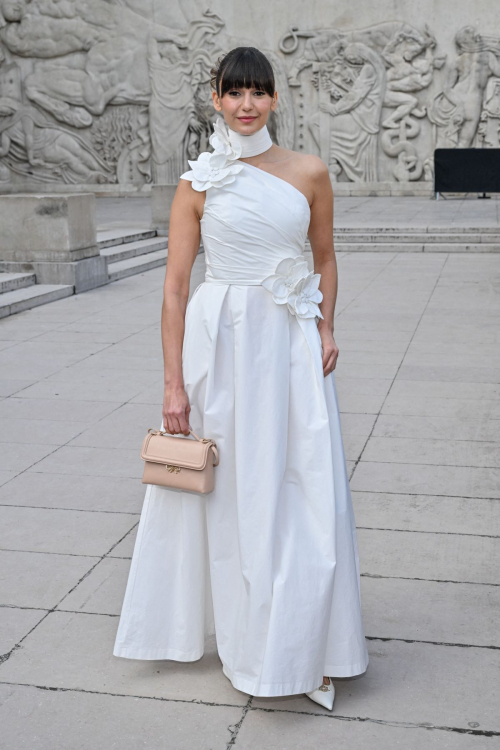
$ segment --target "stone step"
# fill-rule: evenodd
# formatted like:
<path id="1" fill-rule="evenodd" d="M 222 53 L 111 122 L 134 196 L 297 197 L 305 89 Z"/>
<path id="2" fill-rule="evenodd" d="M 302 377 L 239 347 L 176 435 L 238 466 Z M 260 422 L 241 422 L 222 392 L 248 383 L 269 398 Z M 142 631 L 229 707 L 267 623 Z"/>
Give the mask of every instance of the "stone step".
<path id="1" fill-rule="evenodd" d="M 386 235 L 391 236 L 395 234 L 412 236 L 419 234 L 430 236 L 436 235 L 440 236 L 467 235 L 500 235 L 500 226 L 466 227 L 438 225 L 438 226 L 381 226 L 361 226 L 358 224 L 354 226 L 339 226 L 335 224 L 334 229 L 335 233 L 347 234 L 380 235 Z"/>
<path id="2" fill-rule="evenodd" d="M 495 235 L 491 234 L 486 235 L 476 234 L 436 234 L 430 235 L 426 233 L 396 233 L 392 234 L 388 233 L 374 233 L 354 232 L 350 233 L 334 230 L 334 239 L 338 242 L 363 243 L 403 243 L 408 242 L 412 243 L 435 244 L 460 244 L 464 245 L 477 244 L 500 244 L 500 234 Z"/>
<path id="3" fill-rule="evenodd" d="M 15 313 L 21 312 L 74 294 L 74 287 L 71 285 L 48 285 L 40 284 L 4 293 L 0 295 L 0 319 Z"/>
<path id="4" fill-rule="evenodd" d="M 108 259 L 108 263 L 113 263 L 124 260 L 158 251 L 166 248 L 168 243 L 168 239 L 164 237 L 152 238 L 135 242 L 129 242 L 116 246 L 112 246 L 102 249 L 100 254 Z"/>
<path id="5" fill-rule="evenodd" d="M 476 243 L 467 244 L 435 242 L 401 242 L 397 243 L 393 242 L 347 242 L 337 239 L 335 242 L 335 249 L 339 252 L 390 252 L 388 253 L 400 252 L 455 253 L 500 253 L 500 243 Z"/>
<path id="6" fill-rule="evenodd" d="M 36 283 L 36 277 L 34 273 L 0 273 L 0 294 L 13 291 L 19 289 L 29 287 Z"/>
<path id="7" fill-rule="evenodd" d="M 116 262 L 109 264 L 108 270 L 109 282 L 114 281 L 138 274 L 166 264 L 167 254 L 168 252 L 166 248 L 158 251 Z"/>
<path id="8" fill-rule="evenodd" d="M 103 230 L 97 232 L 97 245 L 100 250 L 113 246 L 135 242 L 156 237 L 156 229 L 151 229 L 149 230 Z"/>

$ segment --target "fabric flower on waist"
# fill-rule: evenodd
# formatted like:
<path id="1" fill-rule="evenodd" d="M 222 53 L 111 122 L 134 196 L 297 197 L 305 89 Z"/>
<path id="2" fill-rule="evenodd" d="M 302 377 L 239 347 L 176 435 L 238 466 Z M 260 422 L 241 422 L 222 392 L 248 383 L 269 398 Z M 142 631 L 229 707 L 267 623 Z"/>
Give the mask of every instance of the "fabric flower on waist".
<path id="1" fill-rule="evenodd" d="M 309 271 L 307 262 L 303 255 L 295 257 L 285 258 L 276 266 L 275 273 L 267 277 L 261 282 L 263 287 L 271 293 L 276 304 L 286 304 L 290 312 L 300 318 L 323 317 L 318 305 L 323 299 L 319 286 L 321 275 Z"/>
<path id="2" fill-rule="evenodd" d="M 214 152 L 202 152 L 196 161 L 187 160 L 191 170 L 181 175 L 181 178 L 191 180 L 193 189 L 200 192 L 204 191 L 211 187 L 217 188 L 233 182 L 237 174 L 243 169 L 243 164 L 235 162 L 241 156 L 241 144 L 231 144 L 223 118 L 218 118 L 215 124 L 213 133 L 208 140 L 214 149 Z"/>

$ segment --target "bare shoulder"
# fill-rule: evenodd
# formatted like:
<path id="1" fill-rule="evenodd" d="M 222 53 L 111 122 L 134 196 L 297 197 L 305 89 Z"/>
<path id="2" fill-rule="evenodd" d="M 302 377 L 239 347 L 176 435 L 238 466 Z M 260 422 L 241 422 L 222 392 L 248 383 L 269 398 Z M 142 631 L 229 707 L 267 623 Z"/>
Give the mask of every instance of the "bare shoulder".
<path id="1" fill-rule="evenodd" d="M 310 154 L 304 154 L 288 149 L 280 148 L 282 159 L 287 161 L 294 170 L 303 175 L 309 180 L 314 182 L 323 180 L 329 177 L 328 169 L 324 161 L 318 156 Z"/>

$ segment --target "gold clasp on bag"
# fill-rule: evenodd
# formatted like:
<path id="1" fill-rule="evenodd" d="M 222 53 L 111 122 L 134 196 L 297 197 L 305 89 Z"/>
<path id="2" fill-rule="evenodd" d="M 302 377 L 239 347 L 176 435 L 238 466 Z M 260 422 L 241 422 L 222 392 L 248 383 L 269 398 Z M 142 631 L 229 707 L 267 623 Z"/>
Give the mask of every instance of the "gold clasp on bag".
<path id="1" fill-rule="evenodd" d="M 171 473 L 178 473 L 182 470 L 181 469 L 179 466 L 173 465 L 168 465 L 168 463 L 165 467 L 168 472 Z"/>

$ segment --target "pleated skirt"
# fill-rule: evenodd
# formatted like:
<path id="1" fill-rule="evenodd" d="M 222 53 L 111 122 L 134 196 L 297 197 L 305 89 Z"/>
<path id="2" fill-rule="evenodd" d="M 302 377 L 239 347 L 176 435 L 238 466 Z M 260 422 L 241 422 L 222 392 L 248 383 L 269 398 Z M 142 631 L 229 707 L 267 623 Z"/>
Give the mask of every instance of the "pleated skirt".
<path id="1" fill-rule="evenodd" d="M 197 287 L 187 307 L 183 351 L 183 378 L 191 406 L 190 425 L 198 435 L 216 440 L 221 462 L 215 469 L 215 491 L 203 496 L 151 486 L 147 487 L 113 654 L 129 659 L 195 661 L 203 657 L 206 635 L 215 634 L 219 656 L 234 687 L 254 696 L 279 696 L 308 692 L 321 685 L 323 676 L 346 677 L 362 674 L 369 665 L 362 620 L 357 539 L 341 433 L 334 374 L 323 377 L 320 336 L 314 319 L 299 319 L 275 301 L 264 287 L 204 282 Z"/>

